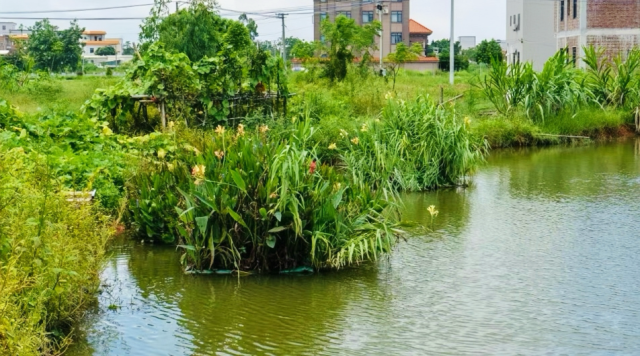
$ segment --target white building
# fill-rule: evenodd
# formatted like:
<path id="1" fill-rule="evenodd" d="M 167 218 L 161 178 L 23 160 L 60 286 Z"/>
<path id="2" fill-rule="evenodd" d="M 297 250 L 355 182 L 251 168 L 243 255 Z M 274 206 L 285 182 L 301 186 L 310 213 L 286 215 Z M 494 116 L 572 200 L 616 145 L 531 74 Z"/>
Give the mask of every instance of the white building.
<path id="1" fill-rule="evenodd" d="M 122 54 L 122 39 L 112 39 L 106 38 L 106 32 L 104 31 L 88 30 L 83 32 L 80 42 L 84 44 L 83 51 L 83 56 L 94 56 L 95 51 L 99 48 L 104 47 L 113 47 L 117 54 Z"/>
<path id="2" fill-rule="evenodd" d="M 460 36 L 458 40 L 459 40 L 461 47 L 462 50 L 465 50 L 476 47 L 476 36 Z"/>
<path id="3" fill-rule="evenodd" d="M 506 22 L 507 34 L 506 38 L 507 46 L 507 60 L 510 64 L 515 62 L 526 61 L 532 62 L 535 70 L 542 70 L 544 64 L 556 51 L 554 1 L 526 0 L 509 0 L 507 3 L 507 17 Z"/>
<path id="4" fill-rule="evenodd" d="M 11 31 L 16 29 L 17 24 L 12 22 L 0 22 L 0 36 L 5 36 L 11 34 Z"/>

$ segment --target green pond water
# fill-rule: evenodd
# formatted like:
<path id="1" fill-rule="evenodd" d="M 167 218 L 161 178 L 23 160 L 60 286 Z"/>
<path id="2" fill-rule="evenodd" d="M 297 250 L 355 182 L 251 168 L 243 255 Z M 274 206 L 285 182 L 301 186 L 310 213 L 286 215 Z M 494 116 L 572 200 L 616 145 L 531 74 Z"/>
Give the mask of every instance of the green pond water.
<path id="1" fill-rule="evenodd" d="M 568 148 L 561 147 L 514 152 L 495 152 L 473 178 L 471 188 L 405 196 L 405 219 L 431 227 L 428 205 L 436 205 L 440 213 L 433 223 L 433 232 L 423 231 L 399 245 L 389 258 L 354 269 L 303 276 L 254 276 L 246 278 L 183 275 L 175 249 L 150 246 L 131 241 L 117 244 L 101 276 L 105 285 L 99 308 L 88 316 L 84 328 L 85 337 L 68 354 L 75 355 L 367 355 L 588 354 L 640 354 L 640 140 Z"/>

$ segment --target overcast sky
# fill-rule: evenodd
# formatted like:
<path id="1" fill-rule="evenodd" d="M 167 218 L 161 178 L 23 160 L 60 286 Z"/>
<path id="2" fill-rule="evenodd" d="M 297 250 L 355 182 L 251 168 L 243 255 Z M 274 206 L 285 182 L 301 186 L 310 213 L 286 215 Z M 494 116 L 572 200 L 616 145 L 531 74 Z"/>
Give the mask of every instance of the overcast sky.
<path id="1" fill-rule="evenodd" d="M 151 3 L 154 0 L 113 0 L 109 1 L 97 0 L 0 0 L 0 22 L 7 21 L 21 23 L 28 27 L 34 24 L 35 20 L 6 19 L 9 17 L 71 17 L 84 18 L 107 17 L 145 17 L 148 13 L 150 6 L 124 9 L 68 13 L 40 14 L 9 14 L 5 12 L 80 9 Z M 456 0 L 456 25 L 455 36 L 476 36 L 478 40 L 494 38 L 503 40 L 505 36 L 506 0 Z M 411 0 L 411 17 L 434 31 L 431 40 L 449 37 L 450 2 L 445 0 Z M 264 10 L 308 7 L 312 9 L 313 0 L 219 0 L 220 6 L 225 9 L 253 12 Z M 107 31 L 107 38 L 122 38 L 126 41 L 137 41 L 140 20 L 110 21 L 80 20 L 80 25 L 86 29 Z M 309 40 L 313 37 L 312 15 L 308 14 L 287 17 L 287 36 L 293 36 Z M 281 36 L 280 20 L 276 19 L 253 16 L 259 26 L 260 40 L 273 40 Z M 69 21 L 51 21 L 55 24 L 63 28 L 68 26 Z M 225 17 L 237 17 L 228 11 L 221 11 Z"/>

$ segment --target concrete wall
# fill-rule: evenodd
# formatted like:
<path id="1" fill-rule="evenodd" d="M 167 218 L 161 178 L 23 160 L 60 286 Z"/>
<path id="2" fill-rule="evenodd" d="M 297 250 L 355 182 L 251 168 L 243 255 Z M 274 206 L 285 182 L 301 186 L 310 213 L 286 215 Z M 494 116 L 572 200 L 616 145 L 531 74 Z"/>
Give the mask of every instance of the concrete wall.
<path id="1" fill-rule="evenodd" d="M 526 0 L 511 0 L 507 2 L 507 17 L 506 21 L 507 35 L 507 56 L 508 64 L 518 60 L 532 62 L 534 69 L 539 71 L 543 68 L 544 64 L 556 51 L 556 46 L 554 22 L 554 2 L 550 1 Z"/>
<path id="2" fill-rule="evenodd" d="M 15 30 L 17 25 L 16 23 L 10 22 L 0 22 L 0 35 L 9 35 L 11 30 Z"/>
<path id="3" fill-rule="evenodd" d="M 405 70 L 409 70 L 426 72 L 426 71 L 434 73 L 438 70 L 438 62 L 408 62 L 410 63 L 405 63 L 403 67 Z"/>

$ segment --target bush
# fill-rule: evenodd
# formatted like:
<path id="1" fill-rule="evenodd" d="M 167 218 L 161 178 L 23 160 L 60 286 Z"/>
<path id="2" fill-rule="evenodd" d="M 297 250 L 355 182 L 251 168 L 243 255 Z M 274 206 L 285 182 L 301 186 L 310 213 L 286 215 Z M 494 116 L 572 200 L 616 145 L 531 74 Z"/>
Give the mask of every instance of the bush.
<path id="1" fill-rule="evenodd" d="M 109 77 L 113 76 L 113 69 L 110 67 L 109 66 L 106 70 L 106 74 L 105 75 Z"/>

